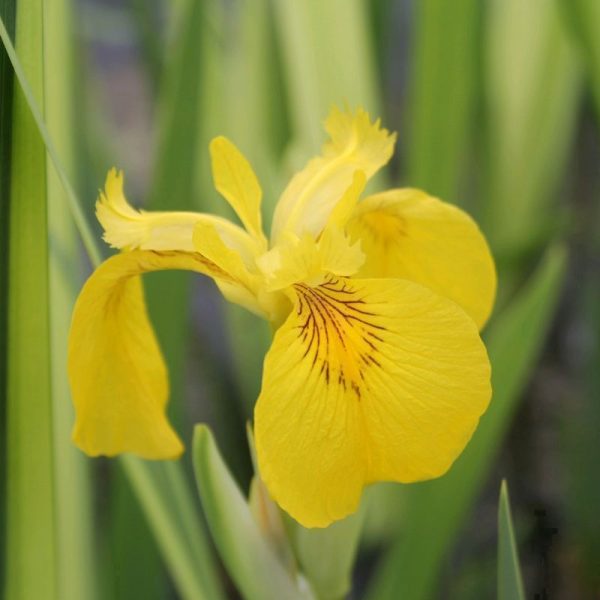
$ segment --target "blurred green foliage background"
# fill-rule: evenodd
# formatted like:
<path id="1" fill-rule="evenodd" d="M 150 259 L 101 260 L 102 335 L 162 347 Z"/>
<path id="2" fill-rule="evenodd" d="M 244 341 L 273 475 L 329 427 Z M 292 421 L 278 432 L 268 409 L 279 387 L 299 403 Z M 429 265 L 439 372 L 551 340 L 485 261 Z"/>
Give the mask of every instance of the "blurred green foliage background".
<path id="1" fill-rule="evenodd" d="M 471 444 L 448 475 L 436 481 L 410 486 L 383 484 L 369 489 L 364 504 L 364 526 L 353 577 L 352 599 L 493 598 L 496 587 L 496 512 L 500 480 L 508 481 L 527 597 L 591 598 L 600 593 L 600 369 L 600 3 L 593 0 L 49 0 L 0 0 L 0 13 L 14 44 L 59 156 L 98 240 L 101 234 L 92 217 L 96 195 L 110 166 L 125 169 L 127 194 L 136 205 L 155 210 L 201 210 L 233 216 L 211 186 L 207 142 L 218 133 L 229 136 L 251 160 L 265 189 L 265 222 L 288 178 L 318 149 L 323 138 L 321 123 L 332 104 L 362 105 L 400 135 L 395 159 L 375 185 L 416 186 L 468 210 L 484 228 L 497 261 L 500 286 L 496 311 L 484 334 L 493 366 L 494 399 Z M 72 418 L 64 360 L 71 305 L 90 267 L 69 211 L 68 200 L 4 51 L 0 56 L 0 387 L 2 587 L 10 597 L 74 600 L 193 598 L 199 588 L 211 598 L 238 596 L 208 539 L 199 504 L 194 502 L 190 453 L 176 466 L 85 459 L 69 443 Z M 170 412 L 189 448 L 195 422 L 208 422 L 228 467 L 244 492 L 253 473 L 244 430 L 260 386 L 262 359 L 271 335 L 266 325 L 237 307 L 225 306 L 211 282 L 182 273 L 159 273 L 145 277 L 149 307 L 170 368 L 172 392 Z M 161 521 L 167 506 L 172 522 Z"/>

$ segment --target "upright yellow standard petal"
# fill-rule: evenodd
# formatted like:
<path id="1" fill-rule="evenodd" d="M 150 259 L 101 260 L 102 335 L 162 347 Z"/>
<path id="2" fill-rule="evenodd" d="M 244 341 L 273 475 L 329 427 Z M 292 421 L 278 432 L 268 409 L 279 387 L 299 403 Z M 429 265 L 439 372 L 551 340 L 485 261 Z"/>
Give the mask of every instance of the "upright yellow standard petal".
<path id="1" fill-rule="evenodd" d="M 493 260 L 485 239 L 474 221 L 463 211 L 415 189 L 395 189 L 369 197 L 359 203 L 353 217 L 346 225 L 346 229 L 354 240 L 360 240 L 366 259 L 357 276 L 364 277 L 387 277 L 408 279 L 419 283 L 459 304 L 475 321 L 481 329 L 492 311 L 496 290 L 496 273 Z"/>
<path id="2" fill-rule="evenodd" d="M 283 193 L 275 210 L 272 232 L 272 241 L 277 242 L 284 232 L 292 232 L 299 236 L 305 233 L 318 235 L 326 223 L 332 210 L 352 184 L 355 171 L 362 171 L 367 179 L 371 177 L 388 162 L 392 154 L 395 141 L 395 135 L 380 127 L 379 121 L 372 123 L 364 110 L 358 109 L 355 113 L 343 112 L 334 107 L 328 118 L 325 125 L 330 138 L 323 148 L 321 155 L 311 160 L 303 170 L 295 175 Z"/>
<path id="3" fill-rule="evenodd" d="M 263 232 L 260 208 L 262 197 L 262 191 L 255 173 L 247 160 L 231 141 L 222 136 L 213 139 L 210 145 L 213 177 L 216 189 L 223 195 L 235 211 L 246 228 L 256 239 L 265 240 Z"/>
<path id="4" fill-rule="evenodd" d="M 170 425 L 165 414 L 168 392 L 168 379 L 161 353 L 147 315 L 140 277 L 141 273 L 165 269 L 184 269 L 196 271 L 221 280 L 230 280 L 231 276 L 203 256 L 178 252 L 138 251 L 119 254 L 105 261 L 87 281 L 78 299 L 74 310 L 69 341 L 68 369 L 76 415 L 73 439 L 82 450 L 91 456 L 104 455 L 110 456 L 127 452 L 149 459 L 166 459 L 178 457 L 183 450 L 183 445 Z"/>
<path id="5" fill-rule="evenodd" d="M 445 473 L 467 443 L 488 403 L 491 395 L 489 361 L 473 320 L 452 302 L 415 283 L 399 280 L 353 280 L 337 278 L 313 288 L 303 285 L 294 285 L 295 309 L 277 332 L 265 362 L 262 390 L 255 409 L 255 438 L 260 471 L 272 497 L 293 517 L 306 527 L 324 527 L 356 510 L 364 485 L 381 480 L 412 482 L 436 477 Z"/>

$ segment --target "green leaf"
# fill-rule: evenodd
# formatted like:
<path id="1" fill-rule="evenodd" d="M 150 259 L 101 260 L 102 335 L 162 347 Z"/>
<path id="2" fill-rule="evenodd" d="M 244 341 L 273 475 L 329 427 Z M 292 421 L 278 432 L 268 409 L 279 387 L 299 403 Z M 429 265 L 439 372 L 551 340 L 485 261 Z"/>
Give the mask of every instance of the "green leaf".
<path id="1" fill-rule="evenodd" d="M 49 251 L 49 312 L 51 324 L 50 344 L 51 386 L 54 421 L 54 487 L 58 544 L 58 582 L 61 600 L 94 599 L 96 595 L 98 580 L 95 573 L 96 564 L 90 482 L 89 463 L 81 452 L 71 443 L 71 431 L 74 419 L 67 376 L 67 340 L 72 310 L 79 285 L 78 275 L 82 269 L 78 235 L 65 201 L 65 191 L 46 154 Z M 76 172 L 73 127 L 73 63 L 74 49 L 71 18 L 73 7 L 70 0 L 44 0 L 43 28 L 44 110 L 46 123 L 65 166 L 71 175 Z"/>
<path id="2" fill-rule="evenodd" d="M 65 192 L 67 204 L 87 253 L 92 263 L 96 265 L 100 263 L 102 255 L 94 235 L 85 215 L 85 211 L 71 184 L 53 141 L 46 126 L 40 104 L 36 101 L 36 97 L 6 29 L 4 23 L 0 18 L 0 37 L 13 68 L 14 73 L 19 83 L 20 89 L 18 93 L 23 95 L 25 101 L 24 105 L 30 113 L 39 135 L 42 139 L 43 143 L 58 177 Z"/>
<path id="3" fill-rule="evenodd" d="M 46 153 L 22 91 L 15 86 L 14 94 L 11 157 L 8 295 L 7 390 L 7 433 L 6 456 L 7 463 L 6 538 L 7 576 L 5 597 L 15 600 L 42 598 L 59 599 L 58 579 L 57 532 L 55 519 L 53 425 L 50 364 L 50 322 L 48 310 L 49 293 L 46 176 Z M 21 0 L 17 8 L 16 45 L 26 64 L 34 93 L 43 102 L 44 94 L 42 1 Z"/>
<path id="4" fill-rule="evenodd" d="M 313 151 L 320 147 L 323 134 L 321 124 L 332 104 L 341 105 L 346 102 L 351 106 L 361 105 L 375 115 L 379 114 L 381 104 L 377 92 L 377 79 L 375 73 L 373 51 L 367 12 L 364 0 L 306 0 L 302 2 L 289 2 L 285 0 L 276 0 L 274 4 L 278 36 L 283 55 L 293 131 L 296 141 L 303 150 Z"/>
<path id="5" fill-rule="evenodd" d="M 580 45 L 587 65 L 587 75 L 590 81 L 596 104 L 597 116 L 600 121 L 600 3 L 595 0 L 561 0 L 563 12 L 567 18 Z"/>
<path id="6" fill-rule="evenodd" d="M 199 493 L 213 538 L 230 575 L 233 579 L 242 595 L 249 600 L 307 599 L 312 597 L 307 588 L 301 589 L 302 583 L 284 568 L 271 547 L 263 536 L 253 517 L 248 504 L 229 472 L 219 453 L 210 430 L 204 424 L 195 427 L 193 447 L 194 466 Z"/>
<path id="7" fill-rule="evenodd" d="M 499 501 L 498 518 L 498 600 L 524 600 L 525 596 L 514 533 L 507 485 L 505 480 L 501 485 Z"/>
<path id="8" fill-rule="evenodd" d="M 466 165 L 468 135 L 473 132 L 475 108 L 479 45 L 479 24 L 481 20 L 482 3 L 477 0 L 460 0 L 454 3 L 443 0 L 423 0 L 415 5 L 413 54 L 409 86 L 409 142 L 406 153 L 408 162 L 408 178 L 411 186 L 421 187 L 445 200 L 463 204 L 459 188 L 460 178 Z"/>
<path id="9" fill-rule="evenodd" d="M 580 66 L 577 55 L 560 19 L 556 0 L 494 0 L 486 13 L 484 82 L 485 86 L 488 170 L 482 215 L 482 224 L 498 259 L 512 259 L 541 246 L 561 223 L 562 216 L 556 205 L 556 190 L 562 178 L 574 133 L 581 87 Z"/>
<path id="10" fill-rule="evenodd" d="M 372 599 L 383 600 L 405 597 L 415 600 L 430 598 L 434 593 L 441 564 L 476 498 L 509 424 L 541 349 L 555 310 L 565 272 L 566 259 L 564 247 L 549 248 L 542 263 L 526 286 L 515 299 L 493 323 L 486 338 L 492 369 L 492 385 L 494 393 L 490 406 L 469 444 L 447 475 L 434 481 L 406 486 L 405 528 L 384 558 L 368 597 Z M 424 536 L 423 531 L 432 532 Z"/>
<path id="11" fill-rule="evenodd" d="M 335 600 L 346 597 L 351 588 L 352 580 L 352 574 L 365 514 L 364 500 L 360 510 L 356 513 L 323 529 L 307 529 L 294 522 L 290 527 L 295 553 L 303 572 L 320 599 L 325 600 Z"/>
<path id="12" fill-rule="evenodd" d="M 205 531 L 197 522 L 197 514 L 190 510 L 189 494 L 180 463 L 158 462 L 147 462 L 128 455 L 121 457 L 121 464 L 152 528 L 180 594 L 187 600 L 220 600 L 223 595 L 206 539 Z"/>
<path id="13" fill-rule="evenodd" d="M 6 440 L 6 419 L 7 365 L 6 360 L 8 348 L 8 296 L 9 274 L 9 202 L 4 199 L 9 198 L 10 188 L 12 111 L 13 107 L 13 76 L 11 64 L 4 50 L 0 50 L 0 200 L 0 259 L 0 440 Z M 6 460 L 0 462 L 0 540 L 6 540 L 6 528 L 5 510 L 7 477 L 6 470 Z M 15 5 L 13 0 L 0 0 L 0 15 L 5 21 L 14 36 Z M 0 589 L 4 589 L 5 571 L 5 544 L 0 544 Z"/>

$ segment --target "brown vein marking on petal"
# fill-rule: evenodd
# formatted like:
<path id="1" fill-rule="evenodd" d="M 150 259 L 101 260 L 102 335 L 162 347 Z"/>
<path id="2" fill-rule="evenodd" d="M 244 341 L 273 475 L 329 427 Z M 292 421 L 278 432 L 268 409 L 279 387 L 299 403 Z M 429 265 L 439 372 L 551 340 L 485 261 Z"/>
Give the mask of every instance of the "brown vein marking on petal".
<path id="1" fill-rule="evenodd" d="M 382 367 L 379 361 L 379 345 L 384 342 L 380 333 L 386 329 L 376 323 L 376 314 L 370 311 L 366 302 L 360 295 L 360 290 L 355 288 L 349 280 L 332 278 L 315 288 L 304 284 L 294 284 L 298 299 L 297 312 L 302 324 L 298 325 L 300 338 L 306 346 L 303 358 L 310 357 L 312 368 L 317 370 L 328 384 L 336 384 L 353 391 L 359 400 L 366 386 L 364 372 L 366 368 Z"/>
<path id="2" fill-rule="evenodd" d="M 137 253 L 149 257 L 154 257 L 156 262 L 145 260 L 145 267 L 142 271 L 150 271 L 161 270 L 163 262 L 173 258 L 177 258 L 179 262 L 179 266 L 172 266 L 168 268 L 177 269 L 188 269 L 220 280 L 245 286 L 243 282 L 239 280 L 207 257 L 197 252 L 189 252 L 165 250 L 136 250 L 128 252 L 131 254 Z"/>

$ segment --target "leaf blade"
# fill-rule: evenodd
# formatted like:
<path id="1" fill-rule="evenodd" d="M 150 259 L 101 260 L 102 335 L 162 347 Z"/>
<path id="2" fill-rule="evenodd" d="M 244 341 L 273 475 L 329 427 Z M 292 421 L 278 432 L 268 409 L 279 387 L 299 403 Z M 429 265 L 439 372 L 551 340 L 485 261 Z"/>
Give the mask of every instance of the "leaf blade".
<path id="1" fill-rule="evenodd" d="M 498 513 L 498 600 L 524 600 L 525 596 L 513 526 L 507 483 L 503 481 L 500 489 Z"/>
<path id="2" fill-rule="evenodd" d="M 194 466 L 199 492 L 211 531 L 222 558 L 243 596 L 250 600 L 305 599 L 311 597 L 301 593 L 298 587 L 277 559 L 260 532 L 247 503 L 229 472 L 217 448 L 209 429 L 202 424 L 195 427 L 193 447 Z"/>

